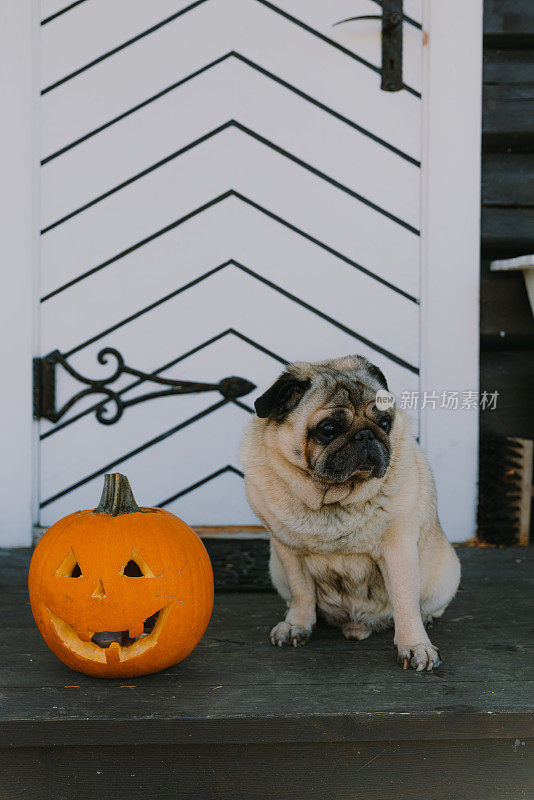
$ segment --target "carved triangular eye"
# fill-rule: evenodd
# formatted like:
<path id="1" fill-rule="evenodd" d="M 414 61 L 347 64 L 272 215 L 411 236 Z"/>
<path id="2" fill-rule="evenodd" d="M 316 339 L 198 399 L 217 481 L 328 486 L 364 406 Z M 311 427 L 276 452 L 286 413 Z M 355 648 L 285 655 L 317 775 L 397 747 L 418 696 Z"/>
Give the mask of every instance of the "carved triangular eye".
<path id="1" fill-rule="evenodd" d="M 143 557 L 138 553 L 136 551 L 134 546 L 131 552 L 130 558 L 126 564 L 120 569 L 120 574 L 130 577 L 155 577 L 153 572 L 148 565 Z"/>
<path id="2" fill-rule="evenodd" d="M 75 554 L 72 548 L 65 557 L 57 569 L 54 575 L 65 577 L 70 577 L 77 578 L 82 576 L 82 572 Z"/>
<path id="3" fill-rule="evenodd" d="M 125 566 L 124 569 L 123 574 L 129 577 L 142 577 L 143 573 L 138 564 L 134 560 L 130 560 Z"/>

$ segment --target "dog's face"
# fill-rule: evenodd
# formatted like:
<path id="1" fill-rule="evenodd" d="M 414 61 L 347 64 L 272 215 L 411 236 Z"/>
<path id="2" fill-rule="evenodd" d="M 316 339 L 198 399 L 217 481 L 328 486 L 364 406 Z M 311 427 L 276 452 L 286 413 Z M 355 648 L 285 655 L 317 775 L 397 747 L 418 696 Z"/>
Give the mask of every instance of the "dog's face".
<path id="1" fill-rule="evenodd" d="M 362 356 L 349 356 L 322 362 L 292 364 L 254 404 L 258 417 L 266 419 L 266 442 L 296 466 L 307 471 L 310 476 L 324 484 L 337 484 L 364 482 L 372 478 L 383 479 L 390 463 L 395 412 L 394 407 L 380 411 L 376 405 L 377 389 L 387 389 L 387 383 L 381 371 Z"/>

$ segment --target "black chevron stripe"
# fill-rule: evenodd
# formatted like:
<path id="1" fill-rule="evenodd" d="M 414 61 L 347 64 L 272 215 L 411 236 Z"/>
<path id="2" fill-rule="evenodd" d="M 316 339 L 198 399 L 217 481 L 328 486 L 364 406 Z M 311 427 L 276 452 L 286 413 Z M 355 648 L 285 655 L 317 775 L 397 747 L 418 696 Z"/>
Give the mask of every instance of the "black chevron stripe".
<path id="1" fill-rule="evenodd" d="M 226 466 L 214 472 L 202 479 L 180 491 L 163 501 L 156 504 L 156 506 L 162 508 L 203 485 L 219 476 L 228 472 L 232 472 L 244 479 L 244 473 L 231 465 L 226 465 Z"/>
<path id="2" fill-rule="evenodd" d="M 235 266 L 304 308 L 323 319 L 344 332 L 360 341 L 372 349 L 405 368 L 416 374 L 419 374 L 419 369 L 390 351 L 384 348 L 346 326 L 277 285 L 245 266 L 237 262 L 233 262 Z"/>
<path id="3" fill-rule="evenodd" d="M 203 4 L 209 0 L 196 0 L 188 6 L 163 20 L 102 55 L 48 86 L 41 91 L 41 95 L 44 95 L 99 63 L 114 55 L 199 6 Z M 380 75 L 381 70 L 373 64 L 325 35 L 266 0 L 253 0 L 306 31 L 310 34 Z M 419 98 L 421 97 L 420 93 L 403 83 L 403 88 L 410 93 Z"/>
<path id="4" fill-rule="evenodd" d="M 365 128 L 294 86 L 275 74 L 257 64 L 239 53 L 233 53 L 236 58 L 262 74 L 276 82 L 317 107 L 381 145 L 392 151 L 397 155 L 418 167 L 422 166 L 420 162 L 385 140 L 377 136 Z"/>
<path id="5" fill-rule="evenodd" d="M 234 190 L 228 190 L 177 220 L 136 243 L 64 284 L 41 298 L 41 302 L 47 301 L 72 286 L 124 257 L 177 227 L 211 207 L 232 196 L 239 199 L 317 246 L 355 268 L 413 302 L 418 303 L 417 299 L 408 293 L 349 258 L 338 251 L 302 230 L 238 192 Z"/>
<path id="6" fill-rule="evenodd" d="M 223 131 L 232 128 L 237 129 L 311 173 L 384 216 L 388 218 L 416 235 L 420 235 L 419 230 L 382 207 L 291 153 L 260 134 L 235 120 L 230 120 L 221 125 L 124 181 L 47 226 L 40 231 L 42 235 L 57 227 L 91 207 L 163 166 L 212 138 L 214 138 Z"/>
<path id="7" fill-rule="evenodd" d="M 190 418 L 137 447 L 75 483 L 52 496 L 40 503 L 40 508 L 43 508 L 95 478 L 111 470 L 116 466 L 169 437 L 180 430 L 208 415 L 217 410 L 228 403 L 228 400 L 224 399 Z"/>
<path id="8" fill-rule="evenodd" d="M 233 403 L 241 408 L 251 414 L 255 414 L 254 409 L 249 406 L 243 402 L 239 400 L 234 400 Z"/>
<path id="9" fill-rule="evenodd" d="M 151 104 L 175 89 L 185 84 L 196 77 L 209 70 L 233 56 L 233 52 L 230 52 L 210 62 L 182 79 L 177 81 L 143 101 L 75 140 L 42 159 L 40 163 L 43 166 L 66 152 L 132 114 L 146 106 Z"/>
<path id="10" fill-rule="evenodd" d="M 87 0 L 76 0 L 76 2 L 73 2 L 42 20 L 41 19 L 40 25 L 43 26 L 62 15 L 85 2 Z"/>
<path id="11" fill-rule="evenodd" d="M 220 271 L 233 262 L 229 260 L 207 271 L 207 272 L 183 285 L 177 289 L 131 315 L 87 340 L 64 354 L 67 358 L 110 333 L 120 328 L 164 303 L 189 289 Z"/>
<path id="12" fill-rule="evenodd" d="M 43 235 L 70 219 L 145 176 L 156 170 L 165 164 L 212 138 L 222 131 L 231 127 L 231 121 L 228 121 L 171 154 L 100 195 L 47 226 L 39 231 Z"/>
<path id="13" fill-rule="evenodd" d="M 42 166 L 118 122 L 207 71 L 230 58 L 236 59 L 310 103 L 319 108 L 326 113 L 351 127 L 419 168 L 422 163 L 397 148 L 390 143 L 374 134 L 365 128 L 294 86 L 275 74 L 269 71 L 237 52 L 231 51 L 218 58 L 138 104 L 47 156 L 40 162 Z"/>
<path id="14" fill-rule="evenodd" d="M 233 190 L 228 190 L 185 215 L 177 220 L 131 246 L 69 281 L 41 298 L 41 303 L 48 300 L 72 286 L 131 253 L 153 240 L 179 226 L 190 219 L 200 214 L 209 208 L 234 194 Z"/>
<path id="15" fill-rule="evenodd" d="M 419 301 L 414 297 L 399 287 L 382 278 L 356 262 L 349 258 L 302 230 L 298 228 L 281 217 L 258 204 L 254 201 L 238 192 L 234 191 L 233 193 L 237 198 L 281 224 L 321 248 L 361 271 L 414 303 L 418 304 Z"/>
<path id="16" fill-rule="evenodd" d="M 303 21 L 295 17 L 267 0 L 256 0 L 257 2 L 301 28 L 315 37 L 326 43 L 380 75 L 381 70 L 373 64 L 324 34 L 313 28 Z"/>
<path id="17" fill-rule="evenodd" d="M 288 360 L 275 353 L 261 344 L 238 331 L 232 328 L 227 331 L 258 350 L 284 365 L 289 364 Z M 240 401 L 236 400 L 235 402 L 239 404 Z"/>
<path id="18" fill-rule="evenodd" d="M 163 372 L 228 335 L 233 335 L 282 364 L 287 365 L 288 361 L 254 340 L 232 328 L 228 329 L 214 336 L 156 369 L 149 374 L 154 375 L 158 375 Z M 93 413 L 102 403 L 101 400 L 90 407 L 60 423 L 51 428 L 40 436 L 41 441 L 46 439 L 60 430 L 67 427 L 81 418 Z M 145 382 L 144 378 L 140 378 L 133 381 L 116 393 L 121 396 L 132 389 Z M 235 403 L 246 410 L 252 410 L 243 403 L 237 400 L 231 401 Z"/>
<path id="19" fill-rule="evenodd" d="M 258 273 L 234 260 L 230 259 L 174 291 L 94 336 L 65 353 L 66 358 L 70 356 L 143 315 L 201 282 L 230 265 L 235 267 L 261 282 L 321 318 L 395 362 L 418 375 L 418 368 L 353 330 L 269 280 Z"/>
<path id="20" fill-rule="evenodd" d="M 110 57 L 161 28 L 197 7 L 204 4 L 208 0 L 196 0 L 193 3 L 140 33 L 118 46 L 94 59 L 86 64 L 46 87 L 41 91 L 41 95 L 44 95 Z"/>

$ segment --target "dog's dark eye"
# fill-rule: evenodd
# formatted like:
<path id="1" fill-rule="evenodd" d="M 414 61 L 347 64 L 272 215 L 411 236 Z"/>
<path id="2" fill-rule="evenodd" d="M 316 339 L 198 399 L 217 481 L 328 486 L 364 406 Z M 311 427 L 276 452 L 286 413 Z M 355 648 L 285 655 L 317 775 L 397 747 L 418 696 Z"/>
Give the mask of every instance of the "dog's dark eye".
<path id="1" fill-rule="evenodd" d="M 318 425 L 314 432 L 316 439 L 323 443 L 331 442 L 339 434 L 339 425 L 334 421 L 329 420 L 323 422 Z"/>
<path id="2" fill-rule="evenodd" d="M 391 426 L 391 421 L 387 418 L 383 418 L 383 419 L 379 421 L 378 425 L 386 434 L 390 432 Z"/>

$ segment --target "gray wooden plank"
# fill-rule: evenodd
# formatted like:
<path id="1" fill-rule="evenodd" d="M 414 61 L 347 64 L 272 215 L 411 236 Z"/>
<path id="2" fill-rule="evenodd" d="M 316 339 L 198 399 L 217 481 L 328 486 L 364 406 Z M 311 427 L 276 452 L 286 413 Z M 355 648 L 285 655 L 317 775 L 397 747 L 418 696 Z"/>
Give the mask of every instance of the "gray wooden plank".
<path id="1" fill-rule="evenodd" d="M 26 586 L 28 571 L 32 552 L 30 548 L 0 548 L 0 587 L 19 586 Z M 9 594 L 2 592 L 0 594 L 0 601 Z"/>
<path id="2" fill-rule="evenodd" d="M 506 710 L 493 709 L 478 711 L 471 705 L 472 691 L 448 702 L 435 702 L 436 710 L 390 711 L 354 711 L 342 704 L 347 692 L 340 698 L 340 687 L 330 692 L 324 686 L 317 692 L 304 686 L 301 691 L 314 691 L 317 705 L 313 712 L 308 706 L 303 714 L 291 714 L 287 688 L 273 687 L 268 696 L 231 691 L 232 713 L 199 715 L 198 703 L 204 700 L 199 690 L 187 691 L 187 700 L 180 702 L 178 714 L 173 707 L 176 696 L 161 691 L 144 693 L 145 700 L 151 704 L 154 713 L 143 718 L 136 717 L 137 705 L 125 701 L 121 718 L 115 713 L 112 719 L 104 719 L 99 713 L 104 706 L 100 693 L 83 694 L 84 702 L 79 704 L 73 690 L 71 704 L 79 709 L 78 718 L 57 717 L 61 696 L 59 692 L 50 694 L 42 701 L 41 692 L 17 691 L 8 696 L 23 708 L 38 699 L 34 715 L 14 714 L 12 720 L 0 723 L 0 747 L 57 746 L 63 745 L 96 746 L 104 744 L 123 745 L 181 743 L 219 743 L 353 741 L 464 739 L 525 738 L 534 736 L 533 713 L 521 708 L 521 695 L 517 691 L 513 699 L 518 711 L 510 707 L 510 696 L 506 696 Z M 393 691 L 390 699 L 409 703 L 408 692 Z M 168 718 L 156 713 L 163 703 L 170 705 Z M 320 714 L 320 703 L 333 712 Z M 45 719 L 46 709 L 57 716 L 53 719 Z M 496 694 L 506 689 L 494 683 Z M 262 705 L 271 713 L 258 713 Z M 81 712 L 87 714 L 84 720 L 79 719 Z M 532 685 L 523 688 L 531 693 Z M 431 693 L 429 707 L 435 694 Z"/>
<path id="3" fill-rule="evenodd" d="M 515 208 L 504 208 L 482 207 L 481 237 L 483 253 L 486 258 L 506 257 L 510 254 L 518 255 L 531 254 L 534 250 L 534 208 L 523 207 Z"/>
<path id="4" fill-rule="evenodd" d="M 314 683 L 303 674 L 300 683 L 284 683 L 284 675 L 279 676 L 276 683 L 261 682 L 240 684 L 236 682 L 210 685 L 192 685 L 178 674 L 169 679 L 166 686 L 155 685 L 145 678 L 142 683 L 128 678 L 121 682 L 101 681 L 90 684 L 74 676 L 61 688 L 26 688 L 12 687 L 0 690 L 2 708 L 1 729 L 8 730 L 20 722 L 42 723 L 50 721 L 73 722 L 99 719 L 101 723 L 119 720 L 140 724 L 148 720 L 172 720 L 176 725 L 200 718 L 220 721 L 253 718 L 267 724 L 270 719 L 308 719 L 316 716 L 331 719 L 333 724 L 340 715 L 367 721 L 372 725 L 375 715 L 386 714 L 399 725 L 402 716 L 435 715 L 462 713 L 486 715 L 525 714 L 532 705 L 534 681 L 510 678 L 473 682 L 455 682 L 444 676 L 408 672 L 405 682 L 394 682 L 382 676 L 362 680 L 355 670 L 351 682 Z"/>
<path id="5" fill-rule="evenodd" d="M 534 9 L 531 0 L 484 0 L 484 17 L 483 21 L 484 41 L 486 46 L 522 46 L 534 39 Z"/>
<path id="6" fill-rule="evenodd" d="M 532 110 L 534 74 L 534 50 L 523 49 L 517 50 L 491 50 L 486 49 L 484 53 L 482 130 L 484 151 L 509 152 L 532 152 L 534 148 L 534 134 L 532 122 Z"/>
<path id="7" fill-rule="evenodd" d="M 150 797 L 166 800 L 270 800 L 277 797 L 299 800 L 450 800 L 521 800 L 532 796 L 532 742 L 487 741 L 457 742 L 459 741 L 413 742 L 305 743 L 289 747 L 285 744 L 249 744 L 245 747 L 228 744 L 205 746 L 188 745 L 151 747 L 68 747 L 0 751 L 0 779 L 3 800 L 57 800 L 88 800 L 100 796 L 121 800 Z"/>
<path id="8" fill-rule="evenodd" d="M 361 643 L 346 642 L 335 629 L 322 623 L 306 648 L 271 648 L 266 635 L 284 609 L 276 594 L 217 594 L 213 619 L 203 640 L 187 660 L 169 670 L 139 679 L 100 681 L 68 670 L 46 648 L 32 622 L 26 591 L 27 554 L 0 552 L 0 613 L 5 627 L 0 647 L 0 743 L 83 743 L 90 735 L 120 743 L 166 735 L 176 740 L 226 741 L 231 729 L 239 741 L 275 741 L 277 736 L 314 741 L 319 727 L 328 738 L 344 736 L 390 738 L 416 735 L 429 738 L 456 735 L 494 737 L 512 729 L 526 731 L 533 717 L 525 709 L 532 704 L 531 636 L 532 574 L 533 555 L 530 549 L 495 550 L 458 547 L 464 569 L 461 590 L 433 633 L 447 660 L 436 673 L 402 672 L 395 663 L 391 631 L 382 632 Z"/>
<path id="9" fill-rule="evenodd" d="M 482 205 L 489 207 L 493 206 L 504 207 L 534 207 L 534 154 L 519 154 L 485 153 L 482 159 Z"/>
<path id="10" fill-rule="evenodd" d="M 522 84 L 527 85 L 531 84 L 534 71 L 533 49 L 524 48 L 516 49 L 505 48 L 501 49 L 495 49 L 485 48 L 483 56 L 483 80 L 486 85 L 513 85 Z"/>
<path id="11" fill-rule="evenodd" d="M 328 685 L 334 673 L 337 683 L 359 687 L 373 687 L 387 678 L 389 684 L 421 686 L 416 673 L 407 675 L 395 667 L 395 654 L 391 634 L 382 633 L 364 643 L 336 642 L 331 648 L 319 636 L 307 647 L 294 652 L 288 649 L 273 649 L 264 633 L 253 647 L 213 643 L 208 634 L 204 647 L 197 648 L 184 662 L 150 679 L 153 689 L 166 688 L 173 681 L 190 686 L 210 688 L 214 685 L 261 686 L 283 685 L 298 686 L 304 683 L 309 686 Z M 436 680 L 450 684 L 534 680 L 534 646 L 529 639 L 530 630 L 526 624 L 515 631 L 513 644 L 502 642 L 500 631 L 490 630 L 484 647 L 462 642 L 466 630 L 461 621 L 435 629 L 433 637 L 439 645 L 444 662 L 442 668 L 427 680 Z M 92 685 L 92 679 L 62 666 L 36 635 L 21 653 L 13 650 L 13 636 L 7 637 L 0 647 L 0 659 L 9 666 L 3 670 L 0 691 L 21 687 L 21 674 L 24 689 L 62 688 L 61 680 L 63 685 L 74 683 L 86 688 Z M 145 686 L 145 678 L 121 681 L 140 688 Z M 453 627 L 457 629 L 455 635 L 450 634 Z M 261 659 L 261 674 L 257 665 Z"/>
<path id="12" fill-rule="evenodd" d="M 532 366 L 534 359 L 534 349 L 526 350 L 488 351 L 481 354 L 480 371 L 480 386 L 489 391 L 498 391 L 499 395 L 496 409 L 481 412 L 481 423 L 493 431 L 506 436 L 515 436 L 530 439 L 534 439 L 534 417 L 532 413 L 532 398 L 534 394 L 534 377 Z M 514 588 L 512 596 L 516 597 L 518 604 L 516 608 L 520 609 L 522 605 L 522 596 L 517 593 Z M 512 617 L 507 624 L 513 628 L 514 622 Z"/>

